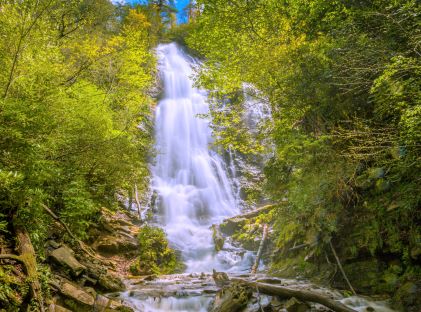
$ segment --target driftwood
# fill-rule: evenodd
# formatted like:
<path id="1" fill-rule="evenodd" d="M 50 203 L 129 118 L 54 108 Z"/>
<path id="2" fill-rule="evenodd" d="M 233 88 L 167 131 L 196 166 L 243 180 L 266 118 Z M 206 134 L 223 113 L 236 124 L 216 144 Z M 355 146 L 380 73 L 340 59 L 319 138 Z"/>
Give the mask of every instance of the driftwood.
<path id="1" fill-rule="evenodd" d="M 255 260 L 254 264 L 251 270 L 251 274 L 256 274 L 259 264 L 261 257 L 263 253 L 264 248 L 266 241 L 268 233 L 268 226 L 269 225 L 265 224 L 263 226 L 263 232 L 262 237 L 257 254 Z"/>
<path id="2" fill-rule="evenodd" d="M 45 205 L 42 205 L 42 206 L 47 213 L 57 222 L 64 227 L 64 228 L 71 238 L 75 240 L 78 244 L 81 250 L 85 252 L 88 255 L 96 259 L 99 259 L 96 255 L 91 252 L 86 245 L 73 234 L 68 226 L 51 210 Z"/>
<path id="3" fill-rule="evenodd" d="M 278 296 L 284 298 L 295 298 L 302 301 L 318 303 L 336 312 L 357 312 L 350 308 L 339 302 L 322 295 L 310 291 L 304 290 L 298 290 L 276 285 L 264 283 L 249 281 L 243 279 L 237 278 L 231 278 L 230 281 L 235 282 L 240 282 L 248 286 L 252 289 L 254 289 L 263 294 L 274 296 Z"/>
<path id="4" fill-rule="evenodd" d="M 356 293 L 349 280 L 344 270 L 335 250 L 331 241 L 329 241 L 330 246 L 333 254 L 335 258 L 339 268 L 345 280 L 353 294 L 354 295 L 356 295 Z"/>

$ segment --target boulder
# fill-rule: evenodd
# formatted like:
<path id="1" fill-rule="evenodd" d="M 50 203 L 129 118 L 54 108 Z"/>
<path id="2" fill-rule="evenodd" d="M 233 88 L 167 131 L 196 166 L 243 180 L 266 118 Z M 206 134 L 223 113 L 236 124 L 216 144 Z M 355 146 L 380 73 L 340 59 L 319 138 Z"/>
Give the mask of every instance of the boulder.
<path id="1" fill-rule="evenodd" d="M 116 276 L 112 275 L 109 273 L 105 274 L 103 274 L 99 277 L 98 284 L 103 290 L 114 292 L 121 291 L 125 290 L 125 286 L 121 279 Z"/>
<path id="2" fill-rule="evenodd" d="M 212 276 L 215 282 L 215 283 L 218 287 L 222 287 L 228 285 L 229 283 L 229 278 L 227 274 L 228 273 L 222 272 L 218 272 L 214 269 L 213 268 L 213 272 Z"/>
<path id="3" fill-rule="evenodd" d="M 126 312 L 132 312 L 134 311 L 132 308 L 125 305 L 120 301 L 114 300 L 111 299 L 108 304 L 108 306 L 105 312 L 111 312 L 115 311 Z"/>
<path id="4" fill-rule="evenodd" d="M 241 311 L 248 305 L 249 301 L 252 296 L 252 291 L 249 287 L 245 285 L 240 283 L 235 282 L 225 287 L 218 292 L 213 303 L 210 311 L 215 312 L 234 312 Z"/>
<path id="5" fill-rule="evenodd" d="M 102 236 L 92 245 L 96 250 L 104 254 L 117 254 L 132 251 L 138 250 L 139 244 L 136 238 L 126 233 L 118 233 L 114 235 L 108 235 Z"/>
<path id="6" fill-rule="evenodd" d="M 93 296 L 83 288 L 80 287 L 68 281 L 64 281 L 61 286 L 60 289 L 60 293 L 64 296 L 70 299 L 83 306 L 93 306 L 95 302 L 95 300 Z"/>
<path id="7" fill-rule="evenodd" d="M 133 309 L 125 305 L 119 300 L 115 299 L 111 299 L 105 296 L 101 295 L 97 295 L 96 298 L 94 306 L 93 311 L 100 312 L 113 312 L 117 311 L 124 312 L 133 312 Z"/>
<path id="8" fill-rule="evenodd" d="M 103 312 L 107 309 L 109 305 L 110 299 L 102 295 L 97 295 L 96 298 L 94 306 L 94 311 Z"/>
<path id="9" fill-rule="evenodd" d="M 50 258 L 55 262 L 60 265 L 69 269 L 72 275 L 77 276 L 79 276 L 82 272 L 86 270 L 86 267 L 79 262 L 74 256 L 74 251 L 65 245 L 61 247 L 57 249 L 56 249 L 50 253 Z"/>

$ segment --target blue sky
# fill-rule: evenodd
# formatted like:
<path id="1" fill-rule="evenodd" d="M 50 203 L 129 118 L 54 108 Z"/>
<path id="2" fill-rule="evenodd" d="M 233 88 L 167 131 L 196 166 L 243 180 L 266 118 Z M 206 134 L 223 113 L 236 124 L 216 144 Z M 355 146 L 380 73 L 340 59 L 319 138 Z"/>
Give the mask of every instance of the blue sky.
<path id="1" fill-rule="evenodd" d="M 191 0 L 175 0 L 176 6 L 179 12 L 177 16 L 178 18 L 178 22 L 181 23 L 185 22 L 186 21 L 186 17 L 183 10 L 190 1 Z M 124 2 L 133 3 L 138 3 L 145 2 L 142 0 L 127 0 Z"/>

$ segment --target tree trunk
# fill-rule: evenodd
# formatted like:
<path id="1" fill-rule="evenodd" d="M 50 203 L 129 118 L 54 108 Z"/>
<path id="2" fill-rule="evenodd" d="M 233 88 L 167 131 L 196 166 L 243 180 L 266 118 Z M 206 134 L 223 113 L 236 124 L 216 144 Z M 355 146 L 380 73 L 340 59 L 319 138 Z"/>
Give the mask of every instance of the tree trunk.
<path id="1" fill-rule="evenodd" d="M 17 225 L 14 221 L 14 227 L 16 238 L 17 246 L 17 250 L 19 254 L 19 261 L 23 263 L 31 289 L 31 295 L 38 305 L 39 311 L 44 312 L 45 311 L 43 301 L 41 287 L 38 276 L 37 267 L 37 263 L 36 258 L 35 251 L 31 242 L 29 235 L 24 227 Z"/>

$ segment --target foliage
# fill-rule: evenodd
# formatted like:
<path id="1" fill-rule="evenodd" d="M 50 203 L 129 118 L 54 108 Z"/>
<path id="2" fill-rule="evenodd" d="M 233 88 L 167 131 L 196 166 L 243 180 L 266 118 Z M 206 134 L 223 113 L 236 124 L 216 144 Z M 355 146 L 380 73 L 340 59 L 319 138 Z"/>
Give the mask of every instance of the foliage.
<path id="1" fill-rule="evenodd" d="M 181 270 L 181 265 L 178 260 L 175 251 L 169 247 L 165 233 L 161 228 L 145 225 L 140 230 L 138 235 L 140 255 L 131 266 L 130 269 L 133 274 L 141 275 L 154 274 L 169 274 Z"/>
<path id="2" fill-rule="evenodd" d="M 146 186 L 148 173 L 147 158 L 151 144 L 150 119 L 152 101 L 147 93 L 154 81 L 155 61 L 151 49 L 154 41 L 150 34 L 150 23 L 145 14 L 131 8 L 121 10 L 105 0 L 64 2 L 58 1 L 6 1 L 1 4 L 0 17 L 0 64 L 3 70 L 0 74 L 0 196 L 1 230 L 5 229 L 4 223 L 15 219 L 27 227 L 36 248 L 40 251 L 52 220 L 43 210 L 43 205 L 50 207 L 80 238 L 85 238 L 85 230 L 95 220 L 100 204 L 116 205 L 115 193 L 130 189 L 136 183 L 140 188 Z"/>
<path id="3" fill-rule="evenodd" d="M 279 256 L 274 261 L 280 261 L 289 255 L 283 254 L 295 244 L 317 242 L 307 251 L 309 262 L 325 261 L 325 254 L 331 254 L 328 243 L 331 239 L 338 248 L 341 257 L 348 259 L 365 256 L 401 259 L 404 269 L 409 270 L 419 262 L 420 212 L 419 181 L 421 142 L 420 107 L 420 4 L 414 0 L 338 1 L 314 0 L 285 1 L 273 0 L 235 0 L 227 2 L 220 0 L 199 0 L 200 13 L 190 26 L 192 30 L 186 40 L 188 45 L 203 57 L 203 67 L 197 83 L 210 90 L 217 104 L 211 106 L 216 124 L 214 128 L 215 135 L 224 145 L 244 154 L 261 154 L 265 149 L 265 142 L 257 140 L 263 148 L 250 144 L 251 132 L 240 118 L 244 109 L 243 84 L 247 83 L 259 90 L 259 99 L 271 104 L 272 118 L 260 132 L 269 135 L 274 145 L 274 155 L 265 163 L 266 194 L 276 201 L 287 198 L 290 205 L 280 207 L 277 222 Z M 373 176 L 372 171 L 382 172 Z"/>

